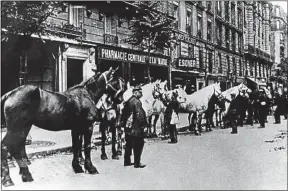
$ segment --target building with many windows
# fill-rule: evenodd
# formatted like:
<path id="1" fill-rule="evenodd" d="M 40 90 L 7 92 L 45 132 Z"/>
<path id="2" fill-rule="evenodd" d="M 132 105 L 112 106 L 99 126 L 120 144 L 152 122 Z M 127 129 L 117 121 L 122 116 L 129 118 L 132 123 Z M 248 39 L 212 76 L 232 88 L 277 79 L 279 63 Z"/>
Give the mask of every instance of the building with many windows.
<path id="1" fill-rule="evenodd" d="M 255 82 L 261 85 L 265 85 L 271 75 L 271 66 L 273 65 L 274 59 L 271 55 L 270 45 L 271 43 L 270 33 L 271 29 L 271 12 L 272 4 L 266 1 L 246 1 L 245 4 L 245 9 L 244 18 L 245 16 L 244 29 L 245 32 L 244 37 L 244 45 L 245 57 L 244 55 L 245 63 L 245 75 L 247 79 Z"/>

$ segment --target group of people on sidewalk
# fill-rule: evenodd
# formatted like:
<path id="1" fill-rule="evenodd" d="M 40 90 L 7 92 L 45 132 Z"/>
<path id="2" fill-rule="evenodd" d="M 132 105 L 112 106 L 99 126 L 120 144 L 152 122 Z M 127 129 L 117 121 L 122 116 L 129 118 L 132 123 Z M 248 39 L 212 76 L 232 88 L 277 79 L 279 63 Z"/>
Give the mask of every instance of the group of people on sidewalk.
<path id="1" fill-rule="evenodd" d="M 231 94 L 232 101 L 231 101 L 229 110 L 227 114 L 228 126 L 232 128 L 231 134 L 237 134 L 237 126 L 243 126 L 244 121 L 246 117 L 246 112 L 248 115 L 246 120 L 246 124 L 252 125 L 255 123 L 260 123 L 260 128 L 265 128 L 265 123 L 267 123 L 267 116 L 272 113 L 273 109 L 272 108 L 276 107 L 274 111 L 274 115 L 275 123 L 273 124 L 281 124 L 280 116 L 283 115 L 286 120 L 288 116 L 288 93 L 287 89 L 284 89 L 284 92 L 281 96 L 279 93 L 275 93 L 274 97 L 272 99 L 267 96 L 264 89 L 260 88 L 249 93 L 249 97 L 240 96 L 240 99 L 243 99 L 243 101 L 239 101 L 239 97 L 237 100 L 235 94 Z"/>

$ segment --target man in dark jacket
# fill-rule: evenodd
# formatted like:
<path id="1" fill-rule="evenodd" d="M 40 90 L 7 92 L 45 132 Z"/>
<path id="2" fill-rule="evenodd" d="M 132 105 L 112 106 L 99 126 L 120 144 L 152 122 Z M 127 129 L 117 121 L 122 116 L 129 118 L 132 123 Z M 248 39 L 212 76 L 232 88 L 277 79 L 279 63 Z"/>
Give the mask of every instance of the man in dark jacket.
<path id="1" fill-rule="evenodd" d="M 128 166 L 132 165 L 131 160 L 132 149 L 133 147 L 134 159 L 134 167 L 137 168 L 144 168 L 146 165 L 141 164 L 141 157 L 144 145 L 144 130 L 147 126 L 147 121 L 145 112 L 142 107 L 142 103 L 141 103 L 140 99 L 142 96 L 142 91 L 141 87 L 138 86 L 133 89 L 133 94 L 130 99 L 126 102 L 124 107 L 122 111 L 121 124 L 124 126 L 125 130 L 125 138 L 126 144 L 124 158 L 124 166 Z"/>
<path id="2" fill-rule="evenodd" d="M 256 100 L 258 108 L 259 118 L 260 128 L 265 128 L 265 120 L 268 113 L 268 104 L 266 95 L 263 89 L 259 89 L 259 92 L 258 99 Z"/>
<path id="3" fill-rule="evenodd" d="M 274 113 L 275 123 L 273 124 L 280 124 L 281 122 L 281 117 L 279 116 L 283 115 L 286 108 L 284 96 L 283 95 L 281 96 L 280 97 L 279 93 L 275 93 L 274 103 L 276 106 L 276 108 Z"/>
<path id="4" fill-rule="evenodd" d="M 232 130 L 231 134 L 236 134 L 238 133 L 237 128 L 238 111 L 237 113 L 238 104 L 236 98 L 235 100 L 236 96 L 233 92 L 231 95 L 231 99 L 232 98 L 230 105 L 227 115 L 228 120 L 229 122 L 229 126 L 233 127 L 232 128 Z"/>
<path id="5" fill-rule="evenodd" d="M 165 118 L 165 125 L 169 128 L 170 132 L 170 142 L 168 143 L 177 143 L 178 141 L 177 135 L 177 131 L 176 124 L 177 126 L 174 116 L 171 115 L 175 112 L 177 119 L 179 122 L 179 115 L 178 117 L 179 110 L 178 112 L 179 105 L 176 99 L 176 97 L 177 96 L 173 95 L 172 100 L 168 105 L 166 109 L 164 114 Z M 171 122 L 171 118 L 172 119 L 173 122 Z M 173 117 L 173 120 L 172 118 Z"/>

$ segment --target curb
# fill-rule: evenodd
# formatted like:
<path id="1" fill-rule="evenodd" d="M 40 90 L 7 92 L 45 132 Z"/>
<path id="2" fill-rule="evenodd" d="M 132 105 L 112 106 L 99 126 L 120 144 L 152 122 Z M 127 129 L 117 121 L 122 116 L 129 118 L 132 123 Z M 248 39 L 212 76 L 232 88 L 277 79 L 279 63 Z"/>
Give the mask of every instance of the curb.
<path id="1" fill-rule="evenodd" d="M 67 152 L 72 152 L 72 146 L 68 146 L 64 147 L 52 149 L 48 149 L 43 151 L 38 151 L 27 154 L 28 158 L 31 159 L 32 159 L 38 156 L 49 156 L 55 154 Z M 182 131 L 188 127 L 182 127 L 178 129 L 178 135 L 194 134 L 191 132 L 185 132 L 187 131 L 181 132 Z M 92 144 L 96 147 L 93 147 L 91 148 L 97 150 L 97 146 L 101 146 L 101 141 L 97 141 Z M 150 140 L 166 140 L 159 137 L 155 138 L 147 138 Z M 109 146 L 112 143 L 108 143 Z M 146 137 L 145 139 L 147 139 Z"/>

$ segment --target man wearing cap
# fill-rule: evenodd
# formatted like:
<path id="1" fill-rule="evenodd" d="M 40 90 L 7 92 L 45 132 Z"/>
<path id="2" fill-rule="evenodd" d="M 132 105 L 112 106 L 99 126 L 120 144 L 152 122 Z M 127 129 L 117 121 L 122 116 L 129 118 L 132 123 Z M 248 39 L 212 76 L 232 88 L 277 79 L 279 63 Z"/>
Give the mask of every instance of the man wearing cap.
<path id="1" fill-rule="evenodd" d="M 259 93 L 257 101 L 256 99 L 257 106 L 259 117 L 260 128 L 265 128 L 265 122 L 266 116 L 268 113 L 268 105 L 266 95 L 265 96 L 265 91 L 263 89 L 259 89 Z"/>
<path id="2" fill-rule="evenodd" d="M 124 126 L 125 132 L 125 138 L 126 144 L 124 158 L 124 166 L 128 166 L 132 165 L 131 160 L 132 149 L 133 149 L 134 157 L 134 168 L 144 168 L 146 165 L 141 164 L 141 157 L 144 145 L 144 130 L 147 126 L 147 121 L 145 112 L 142 107 L 142 103 L 141 103 L 140 99 L 142 96 L 142 89 L 140 86 L 136 86 L 133 90 L 133 94 L 130 99 L 126 101 L 125 105 L 122 111 L 121 122 L 122 126 Z"/>
<path id="3" fill-rule="evenodd" d="M 227 116 L 229 122 L 229 126 L 233 127 L 232 128 L 232 130 L 231 134 L 236 134 L 238 133 L 237 128 L 237 120 L 238 116 L 237 109 L 238 106 L 237 101 L 235 98 L 236 98 L 236 94 L 234 93 L 229 94 L 231 95 L 231 100 L 232 98 L 230 105 Z"/>

